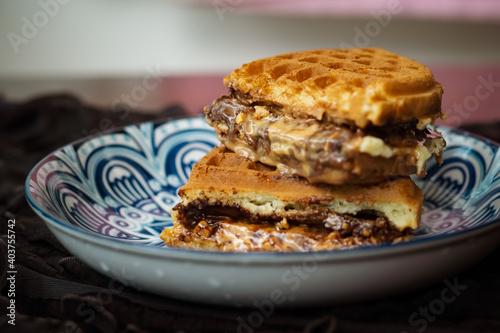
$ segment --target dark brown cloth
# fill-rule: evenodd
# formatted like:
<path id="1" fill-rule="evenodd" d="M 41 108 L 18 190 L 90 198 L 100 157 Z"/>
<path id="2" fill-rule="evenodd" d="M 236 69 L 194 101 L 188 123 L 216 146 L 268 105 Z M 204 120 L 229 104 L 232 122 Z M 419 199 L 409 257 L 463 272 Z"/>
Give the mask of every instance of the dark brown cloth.
<path id="1" fill-rule="evenodd" d="M 43 222 L 29 207 L 24 197 L 24 183 L 29 171 L 43 157 L 61 146 L 84 136 L 127 124 L 184 115 L 183 108 L 171 106 L 154 115 L 138 114 L 125 109 L 100 110 L 84 105 L 72 96 L 58 95 L 42 97 L 19 105 L 0 101 L 0 234 L 1 268 L 0 287 L 0 332 L 7 332 L 289 332 L 500 332 L 500 249 L 496 250 L 473 267 L 426 288 L 392 297 L 359 303 L 312 308 L 270 309 L 266 312 L 250 308 L 239 309 L 183 302 L 135 290 L 96 272 L 71 255 L 52 235 Z M 12 287 L 7 270 L 8 219 L 15 220 L 16 244 L 16 267 L 15 293 L 16 315 L 15 326 L 8 324 L 9 291 Z M 471 125 L 466 128 L 500 142 L 500 124 Z M 451 285 L 457 285 L 457 297 L 450 303 L 439 303 L 444 289 Z M 444 308 L 435 308 L 441 304 L 445 304 Z"/>

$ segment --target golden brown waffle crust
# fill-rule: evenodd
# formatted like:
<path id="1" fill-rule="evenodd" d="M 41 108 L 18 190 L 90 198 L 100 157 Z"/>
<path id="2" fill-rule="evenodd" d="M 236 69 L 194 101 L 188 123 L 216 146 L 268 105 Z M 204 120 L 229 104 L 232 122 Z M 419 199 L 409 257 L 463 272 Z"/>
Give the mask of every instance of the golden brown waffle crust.
<path id="1" fill-rule="evenodd" d="M 298 117 L 312 117 L 321 120 L 350 123 L 362 128 L 371 124 L 375 126 L 383 126 L 387 124 L 404 122 L 419 119 L 419 129 L 433 123 L 435 119 L 441 116 L 441 101 L 443 90 L 442 85 L 435 81 L 431 71 L 423 65 L 415 61 L 388 51 L 376 48 L 358 48 L 354 49 L 327 49 L 296 52 L 261 59 L 245 64 L 224 79 L 224 84 L 230 88 L 249 96 L 255 100 L 282 106 L 284 111 Z"/>
<path id="2" fill-rule="evenodd" d="M 417 229 L 420 216 L 423 198 L 422 192 L 409 177 L 402 177 L 385 181 L 381 183 L 360 185 L 353 184 L 341 185 L 313 185 L 301 178 L 290 178 L 279 173 L 276 169 L 257 162 L 253 162 L 223 147 L 216 147 L 194 166 L 189 181 L 178 191 L 183 205 L 187 206 L 192 202 L 200 199 L 208 201 L 208 204 L 221 203 L 225 206 L 237 206 L 247 210 L 257 215 L 276 214 L 282 214 L 282 217 L 294 218 L 288 214 L 301 214 L 314 207 L 327 207 L 340 214 L 350 214 L 354 215 L 360 212 L 373 210 L 382 214 L 397 228 L 401 230 L 408 228 Z"/>

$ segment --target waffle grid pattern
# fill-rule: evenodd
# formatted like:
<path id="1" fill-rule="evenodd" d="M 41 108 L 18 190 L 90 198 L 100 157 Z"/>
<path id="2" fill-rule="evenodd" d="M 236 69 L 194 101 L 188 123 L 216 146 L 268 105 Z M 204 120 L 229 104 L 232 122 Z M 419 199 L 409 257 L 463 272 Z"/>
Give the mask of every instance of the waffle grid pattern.
<path id="1" fill-rule="evenodd" d="M 249 95 L 256 100 L 271 102 L 292 109 L 295 114 L 304 114 L 321 120 L 325 115 L 331 119 L 338 118 L 354 122 L 360 127 L 366 127 L 370 122 L 376 126 L 382 126 L 393 121 L 406 121 L 416 118 L 431 118 L 431 122 L 441 114 L 440 107 L 441 103 L 442 87 L 437 83 L 429 69 L 417 62 L 382 49 L 369 48 L 359 49 L 333 49 L 296 52 L 257 60 L 244 65 L 225 78 L 224 82 L 228 87 Z"/>

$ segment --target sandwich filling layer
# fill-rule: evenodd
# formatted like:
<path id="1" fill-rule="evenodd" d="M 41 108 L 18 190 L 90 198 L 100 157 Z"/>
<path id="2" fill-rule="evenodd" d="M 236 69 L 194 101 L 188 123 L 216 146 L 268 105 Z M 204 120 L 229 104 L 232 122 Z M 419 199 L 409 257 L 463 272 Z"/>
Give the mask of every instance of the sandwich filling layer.
<path id="1" fill-rule="evenodd" d="M 211 105 L 205 108 L 206 120 L 216 131 L 218 138 L 226 147 L 247 158 L 277 167 L 279 171 L 286 174 L 302 176 L 312 183 L 328 183 L 332 184 L 355 183 L 366 183 L 383 181 L 386 176 L 417 174 L 424 177 L 426 173 L 425 162 L 433 155 L 440 164 L 442 155 L 446 143 L 439 133 L 426 128 L 419 130 L 415 121 L 378 127 L 373 126 L 363 129 L 358 128 L 353 125 L 322 121 L 312 118 L 295 118 L 278 105 L 262 102 L 255 102 L 249 97 L 231 90 L 228 96 L 222 96 Z"/>
<path id="2" fill-rule="evenodd" d="M 327 250 L 385 243 L 399 242 L 411 238 L 412 232 L 409 227 L 401 231 L 391 225 L 387 218 L 378 216 L 372 212 L 367 212 L 354 216 L 332 212 L 317 212 L 307 216 L 303 215 L 296 218 L 282 218 L 277 214 L 272 214 L 265 216 L 259 216 L 235 206 L 230 207 L 224 206 L 220 203 L 213 205 L 205 205 L 207 201 L 198 200 L 186 206 L 180 204 L 174 208 L 177 223 L 174 227 L 163 231 L 161 238 L 170 246 L 183 247 L 243 251 L 308 251 Z"/>

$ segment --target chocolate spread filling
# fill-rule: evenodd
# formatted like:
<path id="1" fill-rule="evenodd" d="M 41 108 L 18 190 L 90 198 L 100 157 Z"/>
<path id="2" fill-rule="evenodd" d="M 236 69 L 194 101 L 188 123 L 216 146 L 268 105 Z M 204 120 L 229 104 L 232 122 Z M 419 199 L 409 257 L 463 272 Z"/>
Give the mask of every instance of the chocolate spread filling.
<path id="1" fill-rule="evenodd" d="M 331 211 L 326 208 L 317 208 L 306 214 L 296 214 L 291 218 L 286 218 L 286 223 L 292 226 L 303 226 L 312 227 L 319 231 L 328 232 L 337 231 L 342 238 L 352 237 L 367 238 L 374 237 L 383 241 L 390 242 L 398 238 L 411 236 L 412 232 L 410 228 L 401 231 L 396 228 L 384 217 L 378 216 L 372 211 L 361 212 L 355 216 L 344 214 L 339 214 Z M 258 225 L 262 228 L 276 227 L 283 220 L 283 216 L 276 214 L 261 215 L 259 216 L 238 206 L 225 206 L 219 202 L 212 204 L 208 204 L 206 199 L 196 199 L 186 206 L 180 203 L 173 208 L 180 214 L 179 222 L 187 228 L 191 230 L 195 229 L 201 222 L 208 224 L 213 233 L 219 227 L 221 222 L 238 223 L 242 223 Z"/>
<path id="2" fill-rule="evenodd" d="M 281 106 L 267 103 L 254 101 L 248 96 L 243 95 L 231 90 L 229 95 L 222 96 L 211 105 L 205 108 L 206 121 L 215 128 L 220 140 L 231 150 L 244 149 L 248 158 L 258 160 L 266 164 L 288 166 L 284 173 L 297 174 L 305 177 L 311 182 L 321 182 L 322 177 L 331 170 L 337 170 L 375 181 L 381 181 L 380 177 L 399 175 L 407 175 L 415 173 L 420 176 L 425 176 L 425 169 L 418 170 L 418 156 L 412 148 L 420 146 L 429 146 L 435 138 L 442 139 L 440 135 L 427 129 L 417 130 L 417 120 L 400 124 L 393 124 L 382 127 L 371 126 L 361 129 L 349 124 L 340 125 L 330 122 L 307 118 L 292 118 L 283 113 Z M 400 149 L 390 156 L 385 157 L 359 152 L 359 146 L 355 146 L 361 139 L 368 136 L 382 140 L 387 146 Z M 258 114 L 259 107 L 263 109 L 263 114 Z M 345 179 L 336 183 L 342 183 L 349 180 Z M 293 133 L 300 133 L 296 138 Z"/>
<path id="3" fill-rule="evenodd" d="M 341 131 L 343 140 L 369 135 L 381 138 L 387 143 L 397 147 L 408 146 L 415 146 L 433 136 L 429 129 L 419 130 L 417 128 L 418 119 L 407 122 L 390 124 L 382 127 L 370 125 L 363 129 L 357 127 L 352 123 L 343 120 L 340 126 L 331 121 L 326 120 L 322 122 L 323 131 L 326 133 L 333 131 Z M 235 118 L 241 113 L 252 113 L 254 106 L 264 106 L 271 110 L 277 115 L 283 114 L 282 107 L 278 105 L 263 101 L 255 101 L 247 94 L 242 94 L 231 89 L 228 94 L 220 97 L 211 105 L 206 108 L 205 112 L 207 116 L 212 122 L 223 121 L 228 125 L 235 122 Z M 307 120 L 307 118 L 302 119 Z"/>

